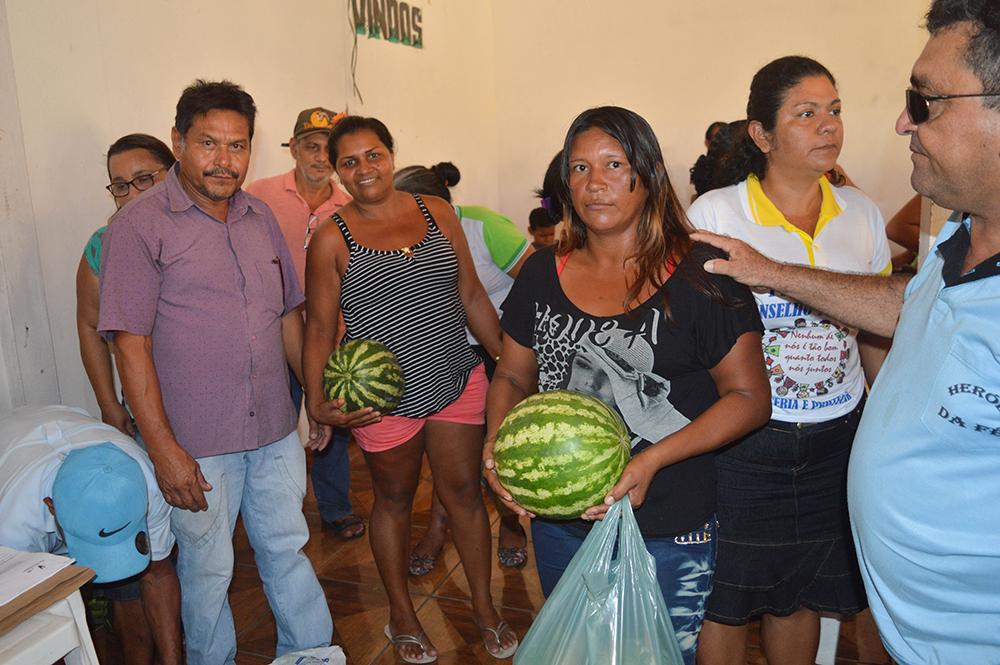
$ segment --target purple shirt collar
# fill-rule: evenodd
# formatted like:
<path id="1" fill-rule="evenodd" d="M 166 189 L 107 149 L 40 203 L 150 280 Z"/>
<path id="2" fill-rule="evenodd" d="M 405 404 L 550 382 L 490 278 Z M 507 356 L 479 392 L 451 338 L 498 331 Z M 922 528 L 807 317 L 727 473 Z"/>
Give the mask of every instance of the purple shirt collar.
<path id="1" fill-rule="evenodd" d="M 179 171 L 180 163 L 176 162 L 169 170 L 167 177 L 164 182 L 170 212 L 182 212 L 193 206 L 199 207 L 184 189 L 179 178 Z M 241 188 L 230 199 L 227 217 L 227 223 L 237 221 L 243 218 L 249 209 L 257 213 L 264 213 L 260 201 L 251 199 Z M 213 220 L 219 221 L 203 209 Z"/>

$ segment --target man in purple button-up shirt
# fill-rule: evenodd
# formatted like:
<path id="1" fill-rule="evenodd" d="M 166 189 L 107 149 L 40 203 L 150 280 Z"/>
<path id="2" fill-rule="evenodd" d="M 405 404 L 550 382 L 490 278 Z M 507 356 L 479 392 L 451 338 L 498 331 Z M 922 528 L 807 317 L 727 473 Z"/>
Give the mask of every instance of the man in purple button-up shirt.
<path id="1" fill-rule="evenodd" d="M 240 190 L 249 162 L 255 108 L 252 98 L 235 84 L 197 82 L 182 93 L 172 134 L 174 152 L 178 160 L 165 181 L 121 209 L 103 239 L 99 330 L 113 339 L 126 397 L 148 448 L 163 495 L 175 507 L 171 524 L 179 545 L 178 572 L 189 665 L 233 663 L 236 651 L 235 634 L 226 596 L 233 570 L 232 532 L 238 513 L 242 515 L 278 628 L 278 653 L 328 644 L 332 633 L 331 615 L 311 565 L 301 550 L 309 536 L 301 506 L 305 490 L 305 455 L 295 429 L 297 414 L 290 400 L 286 362 L 301 376 L 302 318 L 298 311 L 304 300 L 284 238 L 269 207 Z M 312 427 L 310 445 L 322 447 L 330 431 Z"/>

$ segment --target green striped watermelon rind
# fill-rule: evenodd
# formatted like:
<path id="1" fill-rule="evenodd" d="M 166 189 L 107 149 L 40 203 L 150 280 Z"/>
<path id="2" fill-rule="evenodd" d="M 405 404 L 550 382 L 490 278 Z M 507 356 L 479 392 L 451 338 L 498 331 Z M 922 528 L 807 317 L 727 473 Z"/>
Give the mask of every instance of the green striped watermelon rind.
<path id="1" fill-rule="evenodd" d="M 356 339 L 339 346 L 330 356 L 324 370 L 324 394 L 329 399 L 344 399 L 343 411 L 350 412 L 370 407 L 384 414 L 389 413 L 398 406 L 403 397 L 404 385 L 404 375 L 396 357 L 389 348 L 380 342 L 368 339 Z"/>
<path id="2" fill-rule="evenodd" d="M 584 394 L 566 390 L 555 390 L 531 395 L 511 409 L 498 430 L 494 446 L 494 457 L 498 478 L 519 504 L 536 515 L 557 519 L 576 519 L 589 507 L 602 503 L 609 490 L 618 482 L 631 454 L 630 439 L 625 425 L 617 414 L 600 400 Z M 544 451 L 549 447 L 562 449 L 559 454 Z"/>

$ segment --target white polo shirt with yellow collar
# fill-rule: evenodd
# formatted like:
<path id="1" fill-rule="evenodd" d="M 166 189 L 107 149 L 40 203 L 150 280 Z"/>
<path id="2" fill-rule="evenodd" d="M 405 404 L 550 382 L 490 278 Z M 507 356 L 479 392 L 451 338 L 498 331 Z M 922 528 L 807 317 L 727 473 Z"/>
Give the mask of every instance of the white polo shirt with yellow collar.
<path id="1" fill-rule="evenodd" d="M 890 254 L 882 216 L 876 205 L 860 191 L 851 187 L 833 188 L 824 176 L 818 182 L 822 195 L 820 214 L 813 236 L 792 225 L 765 194 L 756 175 L 738 184 L 709 192 L 698 198 L 687 212 L 694 227 L 743 240 L 763 254 L 778 261 L 846 272 L 890 274 L 891 270 Z M 864 394 L 865 383 L 856 342 L 857 330 L 776 292 L 754 293 L 765 329 L 762 344 L 772 392 L 772 419 L 785 422 L 820 423 L 852 412 Z"/>

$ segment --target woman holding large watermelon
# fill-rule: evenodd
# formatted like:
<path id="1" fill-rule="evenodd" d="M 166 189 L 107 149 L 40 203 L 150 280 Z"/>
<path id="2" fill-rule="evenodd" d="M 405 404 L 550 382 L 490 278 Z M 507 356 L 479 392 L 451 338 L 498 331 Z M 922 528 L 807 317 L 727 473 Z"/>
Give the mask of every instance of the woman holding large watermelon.
<path id="1" fill-rule="evenodd" d="M 486 650 L 495 658 L 507 658 L 518 648 L 517 636 L 495 611 L 490 590 L 491 536 L 479 482 L 487 379 L 482 362 L 466 341 L 465 322 L 492 358 L 500 353 L 500 333 L 496 312 L 480 283 L 461 226 L 451 205 L 441 199 L 408 194 L 394 189 L 393 138 L 383 123 L 373 118 L 349 116 L 338 123 L 329 139 L 329 157 L 353 201 L 317 229 L 309 248 L 306 269 L 307 323 L 304 352 L 308 410 L 315 420 L 329 425 L 351 427 L 370 469 L 375 497 L 371 518 L 370 545 L 390 602 L 390 620 L 384 631 L 405 663 L 431 663 L 438 654 L 419 624 L 408 590 L 407 575 L 412 503 L 425 449 L 435 478 L 435 488 L 452 522 L 455 543 L 470 585 L 474 619 L 481 632 Z M 397 357 L 405 379 L 402 400 L 391 413 L 380 413 L 369 407 L 343 413 L 344 400 L 327 400 L 322 391 L 324 367 L 332 350 L 340 311 L 346 326 L 345 341 L 368 338 L 382 343 Z"/>
<path id="2" fill-rule="evenodd" d="M 714 567 L 716 479 L 712 451 L 766 422 L 770 412 L 768 384 L 760 351 L 761 322 L 749 290 L 730 280 L 705 273 L 702 266 L 713 250 L 689 241 L 690 228 L 667 176 L 659 144 L 649 124 L 634 112 L 614 106 L 586 110 L 572 123 L 565 141 L 560 173 L 570 214 L 569 238 L 556 250 L 541 250 L 527 261 L 503 306 L 503 353 L 488 398 L 488 435 L 484 456 L 490 485 L 518 514 L 527 514 L 493 474 L 492 443 L 501 421 L 515 404 L 534 392 L 571 388 L 594 395 L 622 414 L 631 435 L 632 457 L 604 504 L 588 508 L 577 521 L 532 520 L 533 546 L 543 590 L 548 596 L 588 532 L 587 520 L 600 519 L 610 503 L 628 494 L 647 546 L 657 562 L 657 574 L 686 662 L 692 663 Z"/>

